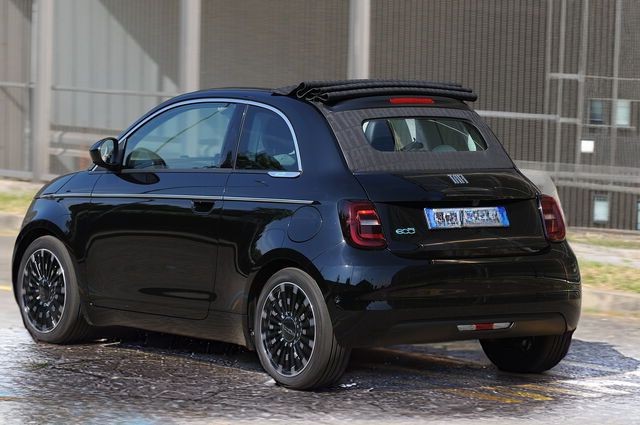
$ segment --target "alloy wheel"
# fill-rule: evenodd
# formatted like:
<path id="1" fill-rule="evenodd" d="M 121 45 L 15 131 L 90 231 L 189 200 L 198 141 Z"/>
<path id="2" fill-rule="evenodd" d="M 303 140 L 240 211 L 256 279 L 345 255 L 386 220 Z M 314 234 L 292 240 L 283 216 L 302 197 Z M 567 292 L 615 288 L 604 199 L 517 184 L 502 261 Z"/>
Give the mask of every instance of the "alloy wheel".
<path id="1" fill-rule="evenodd" d="M 32 253 L 27 261 L 23 272 L 21 293 L 22 299 L 22 306 L 26 318 L 31 326 L 40 333 L 47 333 L 53 331 L 59 323 L 64 312 L 66 293 L 66 282 L 65 273 L 60 261 L 53 252 L 46 249 L 38 249 Z"/>
<path id="2" fill-rule="evenodd" d="M 297 284 L 290 282 L 283 282 L 272 289 L 265 301 L 261 311 L 260 330 L 261 340 L 266 353 L 272 365 L 280 374 L 290 377 L 295 376 L 302 372 L 309 362 L 313 354 L 316 337 L 315 317 L 313 307 L 304 291 Z"/>

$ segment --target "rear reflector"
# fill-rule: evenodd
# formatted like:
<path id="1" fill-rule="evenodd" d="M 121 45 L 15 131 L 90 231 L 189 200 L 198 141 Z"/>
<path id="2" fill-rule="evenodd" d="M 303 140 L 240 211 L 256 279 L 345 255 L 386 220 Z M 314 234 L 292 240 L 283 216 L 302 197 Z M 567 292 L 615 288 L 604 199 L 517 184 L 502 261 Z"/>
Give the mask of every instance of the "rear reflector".
<path id="1" fill-rule="evenodd" d="M 344 236 L 347 242 L 356 247 L 360 248 L 377 249 L 386 247 L 386 241 L 382 229 L 382 224 L 373 203 L 368 201 L 342 201 L 340 211 L 340 217 Z"/>
<path id="2" fill-rule="evenodd" d="M 513 322 L 497 322 L 495 323 L 479 323 L 473 324 L 457 325 L 457 329 L 460 331 L 474 331 L 493 330 L 497 330 L 506 329 L 510 328 L 513 324 Z"/>
<path id="3" fill-rule="evenodd" d="M 397 97 L 393 98 L 390 98 L 389 101 L 392 104 L 433 104 L 436 102 L 431 98 L 406 97 Z"/>
<path id="4" fill-rule="evenodd" d="M 545 227 L 545 233 L 548 240 L 554 242 L 564 241 L 566 234 L 566 230 L 564 220 L 564 216 L 561 208 L 555 198 L 547 195 L 542 195 L 540 199 L 541 212 Z"/>

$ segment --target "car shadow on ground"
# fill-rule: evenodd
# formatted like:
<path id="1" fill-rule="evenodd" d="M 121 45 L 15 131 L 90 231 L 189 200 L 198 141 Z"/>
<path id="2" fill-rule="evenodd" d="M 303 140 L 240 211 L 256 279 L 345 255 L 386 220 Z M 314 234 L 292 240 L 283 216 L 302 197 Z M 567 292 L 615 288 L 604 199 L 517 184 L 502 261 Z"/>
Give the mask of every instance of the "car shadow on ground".
<path id="1" fill-rule="evenodd" d="M 541 374 L 516 374 L 503 372 L 494 367 L 485 356 L 478 341 L 466 341 L 438 344 L 404 345 L 381 348 L 363 348 L 353 350 L 351 360 L 343 377 L 336 385 L 323 391 L 339 391 L 355 387 L 385 389 L 422 389 L 472 387 L 492 385 L 524 385 L 532 383 L 544 384 L 570 379 L 608 377 L 640 370 L 640 361 L 624 355 L 607 342 L 591 342 L 574 339 L 567 357 L 552 370 Z M 170 356 L 187 356 L 193 360 L 255 372 L 264 373 L 255 353 L 243 347 L 232 344 L 154 333 L 133 331 L 117 345 L 122 348 L 150 352 L 155 352 Z"/>

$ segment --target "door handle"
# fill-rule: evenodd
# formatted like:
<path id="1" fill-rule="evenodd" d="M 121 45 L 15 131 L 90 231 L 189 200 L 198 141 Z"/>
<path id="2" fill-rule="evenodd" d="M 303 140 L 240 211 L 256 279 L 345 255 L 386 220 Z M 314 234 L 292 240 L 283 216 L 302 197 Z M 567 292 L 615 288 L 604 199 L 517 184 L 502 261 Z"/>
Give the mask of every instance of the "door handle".
<path id="1" fill-rule="evenodd" d="M 210 213 L 213 209 L 215 205 L 215 201 L 203 200 L 192 200 L 192 209 L 195 213 L 202 214 L 206 214 Z"/>

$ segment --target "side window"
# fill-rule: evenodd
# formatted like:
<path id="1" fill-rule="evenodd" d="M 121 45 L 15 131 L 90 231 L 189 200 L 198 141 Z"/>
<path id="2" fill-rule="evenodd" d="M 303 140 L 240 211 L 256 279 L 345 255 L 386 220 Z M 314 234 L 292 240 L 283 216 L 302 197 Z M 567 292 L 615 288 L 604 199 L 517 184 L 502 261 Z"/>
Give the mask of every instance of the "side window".
<path id="1" fill-rule="evenodd" d="M 299 163 L 292 134 L 286 122 L 277 114 L 270 110 L 258 107 L 250 106 L 247 111 L 238 150 L 236 169 L 274 170 L 281 171 L 299 171 Z"/>
<path id="2" fill-rule="evenodd" d="M 197 169 L 220 168 L 225 162 L 229 163 L 231 154 L 223 151 L 229 137 L 233 137 L 232 120 L 238 105 L 226 103 L 197 103 L 171 109 L 150 120 L 128 138 L 125 151 L 124 169 Z"/>

